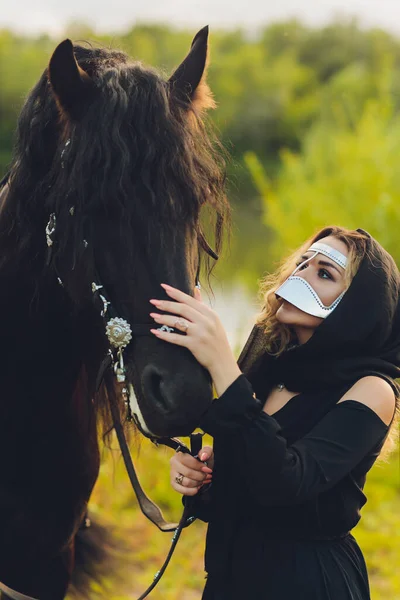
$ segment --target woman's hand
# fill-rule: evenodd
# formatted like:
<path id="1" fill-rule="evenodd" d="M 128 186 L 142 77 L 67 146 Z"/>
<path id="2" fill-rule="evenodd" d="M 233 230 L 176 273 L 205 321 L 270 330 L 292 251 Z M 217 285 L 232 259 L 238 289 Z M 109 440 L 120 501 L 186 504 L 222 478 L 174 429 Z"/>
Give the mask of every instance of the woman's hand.
<path id="1" fill-rule="evenodd" d="M 207 461 L 208 467 L 201 462 L 189 454 L 178 452 L 170 459 L 170 467 L 171 486 L 178 492 L 187 496 L 193 496 L 197 494 L 201 486 L 212 482 L 212 471 L 214 463 L 214 455 L 212 447 L 204 446 L 199 453 L 199 456 L 202 461 Z M 176 482 L 176 478 L 181 481 L 181 483 Z"/>
<path id="2" fill-rule="evenodd" d="M 173 314 L 162 314 L 150 312 L 150 315 L 158 324 L 176 328 L 187 333 L 185 335 L 154 329 L 150 331 L 156 336 L 165 341 L 188 348 L 200 364 L 210 372 L 218 395 L 222 394 L 225 390 L 241 373 L 231 350 L 226 333 L 216 312 L 202 302 L 200 291 L 195 287 L 195 298 L 177 289 L 165 284 L 160 284 L 173 301 L 165 301 L 153 299 L 149 301 L 159 309 Z"/>

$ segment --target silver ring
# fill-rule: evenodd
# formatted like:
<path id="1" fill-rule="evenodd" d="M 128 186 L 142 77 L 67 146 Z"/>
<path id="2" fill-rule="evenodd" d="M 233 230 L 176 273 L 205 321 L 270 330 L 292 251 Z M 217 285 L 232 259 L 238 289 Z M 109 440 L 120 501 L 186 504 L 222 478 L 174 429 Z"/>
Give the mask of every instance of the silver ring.
<path id="1" fill-rule="evenodd" d="M 182 485 L 182 483 L 184 476 L 183 474 L 179 473 L 175 478 L 175 482 L 180 485 Z"/>
<path id="2" fill-rule="evenodd" d="M 182 318 L 178 318 L 174 323 L 174 325 L 172 325 L 176 328 L 183 329 L 184 332 L 188 332 L 187 331 L 189 327 L 189 323 L 186 320 Z"/>

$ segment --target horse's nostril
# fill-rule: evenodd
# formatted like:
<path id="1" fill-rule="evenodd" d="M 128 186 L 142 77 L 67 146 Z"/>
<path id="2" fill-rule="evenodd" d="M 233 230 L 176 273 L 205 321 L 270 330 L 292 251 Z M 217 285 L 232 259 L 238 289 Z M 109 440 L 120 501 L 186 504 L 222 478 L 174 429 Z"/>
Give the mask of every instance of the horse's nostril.
<path id="1" fill-rule="evenodd" d="M 168 412 L 170 408 L 168 400 L 165 394 L 165 384 L 162 376 L 153 366 L 149 366 L 144 369 L 142 377 L 144 395 L 158 410 L 160 409 L 164 412 Z"/>

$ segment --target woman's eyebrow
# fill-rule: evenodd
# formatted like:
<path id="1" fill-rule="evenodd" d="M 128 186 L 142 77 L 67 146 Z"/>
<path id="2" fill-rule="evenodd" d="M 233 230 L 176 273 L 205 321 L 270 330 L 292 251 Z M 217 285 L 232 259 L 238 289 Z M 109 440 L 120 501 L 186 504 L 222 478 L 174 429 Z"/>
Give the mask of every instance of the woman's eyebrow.
<path id="1" fill-rule="evenodd" d="M 339 270 L 340 268 L 333 264 L 332 263 L 321 260 L 319 262 L 320 266 L 321 265 L 334 268 L 338 273 L 342 275 L 343 274 L 341 270 Z"/>
<path id="2" fill-rule="evenodd" d="M 338 268 L 335 264 L 322 260 L 319 260 L 318 263 L 320 265 L 334 268 L 340 275 L 343 275 L 343 271 L 339 270 L 339 266 Z M 303 255 L 300 257 L 305 260 L 311 257 L 310 256 L 304 255 Z"/>

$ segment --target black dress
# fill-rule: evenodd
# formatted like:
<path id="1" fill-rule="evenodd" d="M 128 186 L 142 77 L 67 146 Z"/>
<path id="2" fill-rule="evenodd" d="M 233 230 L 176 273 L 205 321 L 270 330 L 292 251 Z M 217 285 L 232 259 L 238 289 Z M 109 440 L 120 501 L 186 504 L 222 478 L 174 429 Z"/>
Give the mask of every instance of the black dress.
<path id="1" fill-rule="evenodd" d="M 200 423 L 201 428 L 214 437 L 215 464 L 212 484 L 196 496 L 193 514 L 208 523 L 205 560 L 205 570 L 209 573 L 202 600 L 370 600 L 368 576 L 363 555 L 350 531 L 359 521 L 361 507 L 367 502 L 363 490 L 367 473 L 377 458 L 390 429 L 371 408 L 353 400 L 336 403 L 351 386 L 297 395 L 271 417 L 262 411 L 263 403 L 255 397 L 251 384 L 242 373 L 212 405 Z"/>

